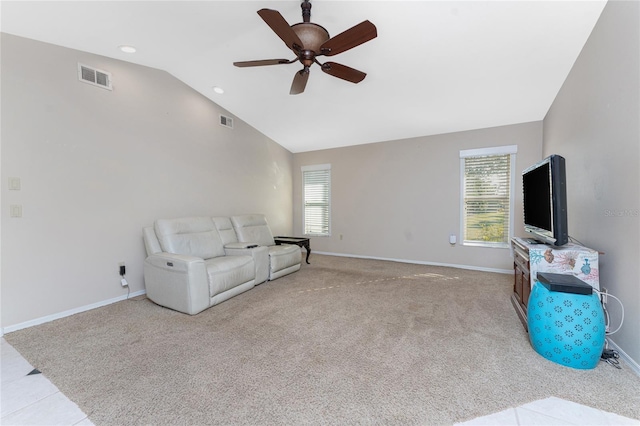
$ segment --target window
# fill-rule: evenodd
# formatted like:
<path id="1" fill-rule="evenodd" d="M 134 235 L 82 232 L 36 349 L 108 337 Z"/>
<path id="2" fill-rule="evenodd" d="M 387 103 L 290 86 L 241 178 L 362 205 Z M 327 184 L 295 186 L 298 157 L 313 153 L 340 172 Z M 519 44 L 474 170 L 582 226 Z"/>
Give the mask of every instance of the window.
<path id="1" fill-rule="evenodd" d="M 513 196 L 516 146 L 505 146 L 501 147 L 460 151 L 461 177 L 461 233 L 464 245 L 473 245 L 504 248 L 509 247 L 513 226 Z"/>
<path id="2" fill-rule="evenodd" d="M 325 165 L 302 166 L 303 184 L 303 231 L 304 235 L 319 236 L 330 236 L 330 201 L 331 167 L 330 163 Z"/>

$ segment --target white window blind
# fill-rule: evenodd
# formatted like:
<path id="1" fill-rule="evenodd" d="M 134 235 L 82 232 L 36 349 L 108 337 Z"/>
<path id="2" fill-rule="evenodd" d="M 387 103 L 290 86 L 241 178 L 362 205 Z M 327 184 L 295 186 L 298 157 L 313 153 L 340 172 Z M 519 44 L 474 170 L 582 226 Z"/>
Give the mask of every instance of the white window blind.
<path id="1" fill-rule="evenodd" d="M 512 206 L 514 158 L 514 153 L 492 153 L 496 150 L 461 152 L 462 180 L 462 232 L 464 244 L 500 247 L 508 247 L 512 225 Z"/>
<path id="2" fill-rule="evenodd" d="M 331 175 L 331 169 L 330 165 L 319 165 L 315 166 L 306 166 L 302 167 L 303 181 L 303 231 L 305 235 L 326 236 L 330 236 L 330 197 Z"/>

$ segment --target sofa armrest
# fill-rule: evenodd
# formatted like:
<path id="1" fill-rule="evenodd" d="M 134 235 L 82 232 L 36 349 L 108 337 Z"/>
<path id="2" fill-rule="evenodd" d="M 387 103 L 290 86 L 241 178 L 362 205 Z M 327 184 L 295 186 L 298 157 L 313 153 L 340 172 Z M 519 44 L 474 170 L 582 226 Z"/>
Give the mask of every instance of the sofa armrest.
<path id="1" fill-rule="evenodd" d="M 158 304 L 175 310 L 193 315 L 202 311 L 210 306 L 210 297 L 209 284 L 204 259 L 196 257 L 162 252 L 147 257 L 144 263 L 144 274 L 147 297 Z"/>
<path id="2" fill-rule="evenodd" d="M 255 281 L 256 285 L 267 281 L 269 274 L 269 251 L 267 246 L 258 246 L 253 243 L 230 243 L 225 246 L 225 253 L 227 256 L 244 255 L 252 256 L 255 264 L 256 274 Z"/>

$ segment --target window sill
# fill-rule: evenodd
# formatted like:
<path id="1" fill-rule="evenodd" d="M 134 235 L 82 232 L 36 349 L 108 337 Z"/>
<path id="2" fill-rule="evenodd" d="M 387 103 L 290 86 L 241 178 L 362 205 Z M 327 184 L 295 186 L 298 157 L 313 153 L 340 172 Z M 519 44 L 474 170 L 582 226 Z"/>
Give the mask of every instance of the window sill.
<path id="1" fill-rule="evenodd" d="M 479 242 L 469 241 L 465 241 L 461 244 L 464 246 L 477 247 L 492 248 L 505 249 L 509 249 L 510 247 L 508 243 L 493 243 Z"/>

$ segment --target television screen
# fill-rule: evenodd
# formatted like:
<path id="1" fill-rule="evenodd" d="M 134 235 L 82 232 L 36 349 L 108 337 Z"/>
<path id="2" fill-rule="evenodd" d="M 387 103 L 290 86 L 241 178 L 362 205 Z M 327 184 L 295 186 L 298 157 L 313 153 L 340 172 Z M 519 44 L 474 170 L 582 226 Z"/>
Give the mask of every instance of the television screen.
<path id="1" fill-rule="evenodd" d="M 526 190 L 523 195 L 524 199 L 524 223 L 552 232 L 550 172 L 550 167 L 548 162 L 523 175 L 523 186 Z"/>
<path id="2" fill-rule="evenodd" d="M 565 162 L 564 158 L 558 155 L 552 155 L 522 172 L 523 181 L 524 223 L 525 230 L 533 235 L 535 239 L 545 243 L 560 246 L 568 243 Z"/>

